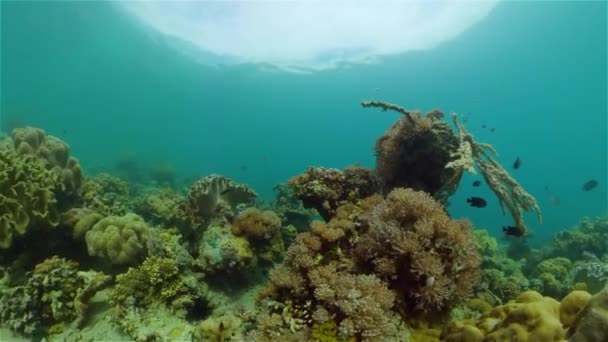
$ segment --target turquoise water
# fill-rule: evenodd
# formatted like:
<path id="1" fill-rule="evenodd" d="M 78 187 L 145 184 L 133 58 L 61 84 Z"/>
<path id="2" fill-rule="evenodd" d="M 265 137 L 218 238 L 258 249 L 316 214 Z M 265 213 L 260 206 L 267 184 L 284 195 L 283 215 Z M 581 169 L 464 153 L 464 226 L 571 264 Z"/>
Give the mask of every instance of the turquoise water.
<path id="1" fill-rule="evenodd" d="M 394 114 L 362 109 L 359 101 L 373 98 L 397 103 L 407 108 L 426 110 L 436 108 L 466 115 L 468 126 L 477 140 L 493 144 L 500 153 L 500 161 L 509 166 L 519 155 L 524 164 L 513 175 L 537 198 L 545 216 L 542 226 L 529 221 L 538 242 L 549 237 L 556 231 L 574 225 L 583 216 L 608 215 L 607 186 L 607 2 L 501 2 L 488 17 L 453 40 L 429 50 L 388 57 L 380 63 L 303 74 L 280 71 L 253 65 L 207 66 L 173 49 L 171 40 L 149 30 L 108 2 L 2 2 L 2 80 L 1 115 L 6 126 L 13 122 L 39 126 L 69 143 L 74 154 L 89 172 L 111 167 L 118 158 L 133 154 L 144 164 L 166 161 L 175 167 L 183 178 L 219 173 L 253 186 L 265 198 L 273 197 L 272 187 L 312 165 L 340 168 L 358 162 L 366 166 L 374 166 L 373 143 L 397 118 Z M 486 188 L 471 188 L 472 177 L 465 178 L 458 193 L 451 198 L 450 212 L 457 217 L 468 217 L 479 227 L 486 228 L 498 237 L 500 226 L 510 223 L 510 218 L 502 216 L 496 200 Z M 468 208 L 465 197 L 478 194 L 490 200 L 487 209 Z M 580 186 L 591 178 L 600 182 L 595 190 L 583 193 Z M 560 199 L 559 207 L 550 204 L 545 186 Z M 493 133 L 481 125 L 496 128 Z"/>

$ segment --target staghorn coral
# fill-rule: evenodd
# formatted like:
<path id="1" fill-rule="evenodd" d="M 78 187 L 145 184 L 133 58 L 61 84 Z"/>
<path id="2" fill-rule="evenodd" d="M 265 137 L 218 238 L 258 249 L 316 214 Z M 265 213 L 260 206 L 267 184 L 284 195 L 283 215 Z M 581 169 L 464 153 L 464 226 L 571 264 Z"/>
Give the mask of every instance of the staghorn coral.
<path id="1" fill-rule="evenodd" d="M 380 101 L 367 101 L 362 103 L 363 108 L 375 107 L 384 111 L 389 110 L 402 114 L 401 118 L 382 136 L 378 139 L 375 146 L 376 158 L 376 171 L 381 181 L 383 190 L 387 193 L 398 187 L 405 187 L 428 192 L 443 203 L 455 191 L 462 174 L 461 171 L 445 167 L 459 146 L 458 141 L 448 124 L 442 120 L 443 113 L 435 109 L 423 116 L 419 111 L 408 111 L 396 105 Z"/>
<path id="2" fill-rule="evenodd" d="M 78 263 L 54 256 L 37 265 L 33 271 L 28 273 L 24 284 L 5 290 L 0 297 L 0 318 L 3 325 L 26 336 L 41 336 L 61 324 L 70 322 L 76 319 L 79 323 L 85 320 L 89 300 L 96 292 L 108 284 L 110 278 L 102 273 L 92 271 L 86 272 L 78 272 Z"/>
<path id="3" fill-rule="evenodd" d="M 217 215 L 219 211 L 225 208 L 233 209 L 239 204 L 249 204 L 255 200 L 258 194 L 246 185 L 238 184 L 232 180 L 220 175 L 212 174 L 198 180 L 191 188 L 187 198 L 187 206 L 192 216 L 200 220 L 205 221 L 210 219 Z"/>
<path id="4" fill-rule="evenodd" d="M 297 176 L 291 178 L 288 183 L 293 190 L 295 197 L 299 199 L 303 202 L 305 208 L 315 208 L 326 221 L 335 215 L 335 211 L 339 206 L 349 202 L 354 203 L 377 192 L 378 188 L 377 181 L 371 170 L 356 166 L 350 166 L 343 171 L 336 169 L 330 169 L 319 167 L 309 167 L 306 172 Z"/>
<path id="5" fill-rule="evenodd" d="M 17 154 L 24 155 L 32 155 L 44 161 L 57 175 L 61 181 L 61 193 L 70 196 L 76 196 L 80 190 L 84 179 L 83 172 L 77 159 L 69 156 L 69 146 L 58 138 L 46 134 L 44 130 L 32 127 L 25 127 L 21 128 L 15 128 L 12 133 L 13 148 Z"/>
<path id="6" fill-rule="evenodd" d="M 493 157 L 498 154 L 491 145 L 483 143 L 479 143 L 475 141 L 471 133 L 468 132 L 463 124 L 459 122 L 456 114 L 452 114 L 452 120 L 458 131 L 459 149 L 451 155 L 452 159 L 445 167 L 460 173 L 467 171 L 472 173 L 476 173 L 473 165 L 476 164 L 480 171 L 485 181 L 498 198 L 503 214 L 506 206 L 515 223 L 517 230 L 513 235 L 521 237 L 526 235 L 527 229 L 523 217 L 523 213 L 527 211 L 531 211 L 535 212 L 539 223 L 543 221 L 540 208 L 535 198 L 526 191 Z M 460 179 L 451 181 L 456 184 Z"/>
<path id="7" fill-rule="evenodd" d="M 146 254 L 146 240 L 149 233 L 149 228 L 142 218 L 134 214 L 128 214 L 123 216 L 109 216 L 102 219 L 95 223 L 91 229 L 86 232 L 85 237 L 89 255 L 102 257 L 107 259 L 113 264 L 134 264 L 141 260 Z"/>
<path id="8" fill-rule="evenodd" d="M 3 209 L 0 213 L 0 249 L 7 249 L 11 246 L 15 236 L 23 235 L 37 227 L 53 227 L 59 224 L 58 204 L 55 193 L 60 187 L 60 181 L 57 175 L 48 169 L 42 161 L 30 155 L 18 155 L 14 151 L 0 151 L 0 205 Z"/>

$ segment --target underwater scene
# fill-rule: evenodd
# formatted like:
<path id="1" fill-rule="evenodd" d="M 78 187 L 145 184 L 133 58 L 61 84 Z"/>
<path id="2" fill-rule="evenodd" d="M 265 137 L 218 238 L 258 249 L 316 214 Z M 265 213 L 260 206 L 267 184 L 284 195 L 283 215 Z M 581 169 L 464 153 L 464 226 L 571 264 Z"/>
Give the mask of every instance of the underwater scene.
<path id="1" fill-rule="evenodd" d="M 553 341 L 608 342 L 608 3 L 604 1 L 345 1 L 2 1 L 0 12 L 0 342 L 18 341 L 403 342 Z"/>

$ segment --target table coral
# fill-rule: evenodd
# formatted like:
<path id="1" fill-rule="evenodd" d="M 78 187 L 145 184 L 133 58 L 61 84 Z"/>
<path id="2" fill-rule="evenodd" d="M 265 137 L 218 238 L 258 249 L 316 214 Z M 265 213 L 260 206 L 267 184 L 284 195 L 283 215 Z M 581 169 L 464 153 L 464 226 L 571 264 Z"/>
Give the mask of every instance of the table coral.
<path id="1" fill-rule="evenodd" d="M 95 223 L 91 229 L 86 232 L 85 238 L 89 255 L 102 257 L 107 259 L 114 264 L 132 264 L 137 262 L 145 256 L 146 237 L 150 228 L 146 224 L 141 217 L 135 214 L 127 214 L 123 216 L 109 216 L 102 219 Z"/>
<path id="2" fill-rule="evenodd" d="M 25 234 L 36 226 L 45 227 L 53 227 L 59 224 L 58 204 L 55 194 L 59 187 L 60 180 L 57 175 L 47 169 L 44 163 L 31 155 L 18 155 L 14 151 L 0 151 L 0 205 L 3 209 L 0 218 L 0 249 L 6 249 L 11 247 L 14 237 Z"/>

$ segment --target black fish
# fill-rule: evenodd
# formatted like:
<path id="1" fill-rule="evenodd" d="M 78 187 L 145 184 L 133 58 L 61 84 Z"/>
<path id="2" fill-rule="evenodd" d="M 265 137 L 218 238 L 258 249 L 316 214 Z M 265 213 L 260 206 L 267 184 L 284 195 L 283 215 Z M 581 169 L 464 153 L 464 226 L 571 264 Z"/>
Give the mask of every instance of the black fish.
<path id="1" fill-rule="evenodd" d="M 504 226 L 503 225 L 502 230 L 506 235 L 517 237 L 522 237 L 525 233 L 525 231 L 515 226 Z"/>
<path id="2" fill-rule="evenodd" d="M 488 205 L 487 204 L 486 200 L 480 197 L 471 197 L 466 200 L 472 207 L 483 208 L 484 208 Z"/>
<path id="3" fill-rule="evenodd" d="M 481 181 L 477 180 L 475 181 L 471 184 L 475 187 L 479 187 L 481 185 Z"/>
<path id="4" fill-rule="evenodd" d="M 518 169 L 520 168 L 521 164 L 522 163 L 520 158 L 518 157 L 517 157 L 513 164 L 513 168 L 517 170 Z"/>
<path id="5" fill-rule="evenodd" d="M 482 126 L 482 128 L 486 129 L 484 128 L 488 127 L 484 124 Z"/>
<path id="6" fill-rule="evenodd" d="M 597 187 L 598 183 L 596 180 L 592 179 L 583 184 L 582 189 L 584 191 L 588 191 L 592 190 Z"/>

